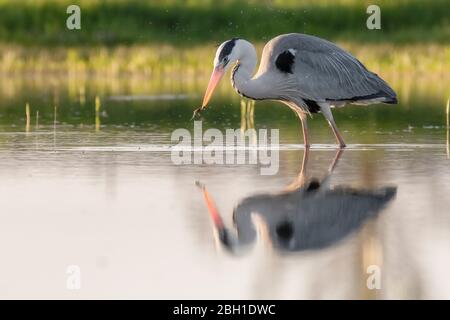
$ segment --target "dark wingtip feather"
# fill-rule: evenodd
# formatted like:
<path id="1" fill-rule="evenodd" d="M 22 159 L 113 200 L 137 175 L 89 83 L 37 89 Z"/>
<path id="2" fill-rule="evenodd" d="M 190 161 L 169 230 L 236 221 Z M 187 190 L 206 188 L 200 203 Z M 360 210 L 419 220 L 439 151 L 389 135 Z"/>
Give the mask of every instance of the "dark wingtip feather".
<path id="1" fill-rule="evenodd" d="M 386 102 L 385 100 L 384 103 L 389 104 L 398 104 L 398 100 L 397 97 L 392 97 L 387 99 L 386 98 Z"/>

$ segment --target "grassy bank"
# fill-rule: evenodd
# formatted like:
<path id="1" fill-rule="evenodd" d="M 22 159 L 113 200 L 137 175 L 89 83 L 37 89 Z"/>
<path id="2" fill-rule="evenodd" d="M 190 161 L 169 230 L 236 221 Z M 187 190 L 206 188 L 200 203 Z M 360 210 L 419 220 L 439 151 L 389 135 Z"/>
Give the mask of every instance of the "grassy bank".
<path id="1" fill-rule="evenodd" d="M 372 1 L 360 0 L 305 0 L 301 1 L 285 0 L 264 1 L 208 0 L 185 1 L 179 0 L 146 1 L 142 0 L 24 0 L 20 1 L 0 0 L 0 43 L 46 46 L 51 45 L 121 45 L 163 43 L 179 46 L 192 46 L 212 41 L 219 41 L 236 36 L 244 37 L 254 41 L 265 41 L 278 34 L 290 32 L 306 32 L 338 41 L 369 42 L 420 43 L 427 42 L 450 43 L 449 0 L 399 0 L 395 1 L 381 0 Z M 66 7 L 71 4 L 80 4 L 82 29 L 77 32 L 66 29 Z M 366 25 L 367 16 L 366 9 L 369 4 L 378 4 L 381 9 L 382 30 L 367 30 Z"/>
<path id="2" fill-rule="evenodd" d="M 150 76 L 175 76 L 180 78 L 207 77 L 210 73 L 216 46 L 212 44 L 181 50 L 177 47 L 169 45 L 141 45 L 109 47 L 105 46 L 83 47 L 58 47 L 50 48 L 15 46 L 0 46 L 0 74 L 6 75 L 32 73 L 60 73 L 74 76 L 82 74 L 93 74 L 111 76 L 125 75 Z M 339 43 L 357 57 L 370 69 L 377 73 L 384 74 L 399 74 L 404 75 L 448 77 L 450 68 L 450 45 L 439 44 L 427 45 L 414 44 L 408 45 Z M 263 44 L 259 43 L 256 48 L 261 52 Z"/>
<path id="3" fill-rule="evenodd" d="M 127 74 L 151 76 L 174 75 L 184 77 L 201 76 L 209 74 L 216 43 L 237 36 L 246 38 L 257 44 L 259 51 L 267 40 L 276 35 L 289 32 L 303 32 L 320 36 L 338 42 L 376 72 L 387 73 L 445 76 L 450 68 L 450 19 L 448 15 L 450 0 L 437 0 L 426 2 L 419 0 L 376 1 L 356 0 L 275 0 L 271 1 L 201 0 L 107 0 L 24 0 L 20 1 L 0 0 L 0 73 L 4 75 L 30 73 L 98 74 L 110 76 Z M 71 31 L 66 28 L 66 7 L 71 4 L 78 4 L 81 8 L 81 30 Z M 378 4 L 381 9 L 382 30 L 367 30 L 366 25 L 368 4 Z"/>

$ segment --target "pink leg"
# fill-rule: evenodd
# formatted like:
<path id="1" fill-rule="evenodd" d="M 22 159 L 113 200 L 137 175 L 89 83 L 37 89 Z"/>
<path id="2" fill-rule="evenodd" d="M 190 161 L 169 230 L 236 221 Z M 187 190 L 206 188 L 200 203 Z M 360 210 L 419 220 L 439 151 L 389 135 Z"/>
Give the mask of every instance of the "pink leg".
<path id="1" fill-rule="evenodd" d="M 341 148 L 345 148 L 347 146 L 346 145 L 337 127 L 332 114 L 331 112 L 330 105 L 327 103 L 322 103 L 321 105 L 320 103 L 321 111 L 322 113 L 327 120 L 335 136 L 337 141 Z"/>
<path id="2" fill-rule="evenodd" d="M 285 189 L 286 192 L 291 192 L 300 188 L 304 186 L 306 182 L 306 169 L 309 155 L 310 149 L 309 147 L 306 147 L 303 154 L 303 158 L 300 171 L 298 175 L 293 182 L 288 185 Z"/>
<path id="3" fill-rule="evenodd" d="M 307 123 L 306 114 L 301 113 L 300 115 L 300 113 L 298 114 L 301 121 L 303 134 L 304 140 L 304 144 L 305 148 L 309 148 L 310 146 L 308 135 Z"/>
<path id="4" fill-rule="evenodd" d="M 342 149 L 346 147 L 346 145 L 333 119 L 332 121 L 328 121 L 332 129 L 337 141 Z"/>

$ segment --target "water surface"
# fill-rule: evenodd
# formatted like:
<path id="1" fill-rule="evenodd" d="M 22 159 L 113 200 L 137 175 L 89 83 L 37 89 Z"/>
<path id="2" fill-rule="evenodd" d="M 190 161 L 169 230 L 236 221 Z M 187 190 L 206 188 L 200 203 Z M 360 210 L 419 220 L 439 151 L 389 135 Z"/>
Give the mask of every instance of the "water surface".
<path id="1" fill-rule="evenodd" d="M 260 165 L 175 165 L 171 160 L 171 133 L 178 128 L 194 129 L 189 120 L 193 109 L 198 105 L 203 87 L 182 85 L 134 90 L 121 82 L 117 85 L 94 82 L 80 85 L 64 82 L 51 85 L 26 82 L 3 84 L 0 102 L 0 194 L 1 203 L 0 248 L 2 255 L 0 294 L 1 298 L 230 298 L 234 299 L 377 298 L 450 298 L 450 250 L 450 172 L 444 111 L 445 92 L 421 90 L 396 84 L 401 103 L 397 106 L 348 107 L 335 111 L 336 120 L 349 146 L 341 155 L 333 171 L 328 172 L 336 155 L 332 133 L 319 114 L 310 121 L 312 144 L 303 176 L 299 180 L 304 152 L 298 121 L 289 109 L 275 103 L 257 103 L 255 107 L 255 128 L 280 128 L 279 171 L 274 175 L 260 175 Z M 201 181 L 213 199 L 230 233 L 234 236 L 233 211 L 259 195 L 256 211 L 270 212 L 249 222 L 256 235 L 243 249 L 230 252 L 215 236 L 208 210 L 196 181 Z M 345 190 L 334 203 L 343 219 L 330 223 L 332 209 L 327 209 L 323 216 L 289 215 L 272 202 L 290 186 L 290 191 L 312 186 L 309 194 L 316 192 L 315 181 L 324 183 L 329 195 L 310 202 L 311 211 L 330 201 L 330 192 Z M 203 117 L 203 127 L 224 130 L 241 126 L 240 102 L 232 92 L 223 90 Z M 372 196 L 386 187 L 396 192 L 381 204 L 364 206 L 357 197 L 363 194 Z M 81 290 L 68 290 L 66 268 L 74 264 L 81 268 Z M 372 265 L 381 271 L 381 289 L 371 290 L 366 286 Z M 304 246 L 281 244 L 279 237 L 290 240 L 295 235 Z M 302 219 L 302 227 L 282 225 L 290 219 Z M 28 101 L 31 120 L 26 124 L 25 105 Z M 101 100 L 96 113 L 95 95 Z M 307 201 L 299 196 L 294 202 Z"/>

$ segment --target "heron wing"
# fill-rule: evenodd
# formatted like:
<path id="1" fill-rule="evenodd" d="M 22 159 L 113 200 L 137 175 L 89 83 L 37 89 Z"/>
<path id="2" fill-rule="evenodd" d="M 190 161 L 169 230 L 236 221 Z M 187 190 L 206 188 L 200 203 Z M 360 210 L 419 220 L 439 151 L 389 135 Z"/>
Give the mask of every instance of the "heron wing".
<path id="1" fill-rule="evenodd" d="M 271 40 L 264 49 L 261 66 L 266 69 L 277 69 L 276 62 L 279 55 L 288 51 L 294 52 L 295 56 L 291 73 L 285 76 L 295 78 L 297 85 L 295 89 L 300 96 L 305 99 L 317 101 L 353 101 L 383 97 L 395 99 L 396 94 L 377 74 L 371 72 L 359 61 L 349 53 L 329 41 L 313 36 L 301 34 L 289 34 L 277 37 Z M 279 70 L 274 72 L 283 72 Z"/>

